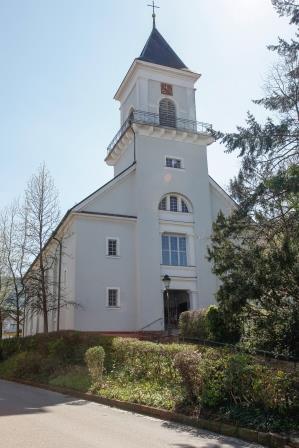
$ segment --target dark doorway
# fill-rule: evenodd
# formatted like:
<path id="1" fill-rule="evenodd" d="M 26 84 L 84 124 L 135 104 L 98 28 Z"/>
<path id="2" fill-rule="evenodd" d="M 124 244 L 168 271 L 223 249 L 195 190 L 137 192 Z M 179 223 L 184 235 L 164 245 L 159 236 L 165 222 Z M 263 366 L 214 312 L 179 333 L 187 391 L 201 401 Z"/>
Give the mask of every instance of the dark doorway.
<path id="1" fill-rule="evenodd" d="M 168 302 L 167 291 L 164 291 L 164 306 L 165 326 L 165 330 L 169 328 L 173 329 L 177 329 L 178 325 L 179 317 L 181 313 L 190 309 L 190 304 L 189 295 L 188 291 L 184 290 L 168 290 L 169 300 L 169 307 Z M 167 326 L 169 322 L 169 327 Z"/>

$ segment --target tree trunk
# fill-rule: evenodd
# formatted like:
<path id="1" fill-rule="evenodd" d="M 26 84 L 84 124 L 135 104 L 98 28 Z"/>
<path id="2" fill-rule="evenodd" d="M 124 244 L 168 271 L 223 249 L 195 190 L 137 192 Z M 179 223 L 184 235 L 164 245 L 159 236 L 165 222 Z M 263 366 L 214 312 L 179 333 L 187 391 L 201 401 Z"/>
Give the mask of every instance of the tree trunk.
<path id="1" fill-rule="evenodd" d="M 0 310 L 0 340 L 2 340 L 3 323 L 2 322 L 2 314 Z"/>
<path id="2" fill-rule="evenodd" d="M 19 338 L 20 324 L 20 320 L 19 311 L 17 311 L 16 328 L 16 337 Z"/>
<path id="3" fill-rule="evenodd" d="M 47 310 L 44 310 L 43 313 L 44 330 L 44 334 L 45 332 L 47 335 L 48 331 L 48 315 Z"/>

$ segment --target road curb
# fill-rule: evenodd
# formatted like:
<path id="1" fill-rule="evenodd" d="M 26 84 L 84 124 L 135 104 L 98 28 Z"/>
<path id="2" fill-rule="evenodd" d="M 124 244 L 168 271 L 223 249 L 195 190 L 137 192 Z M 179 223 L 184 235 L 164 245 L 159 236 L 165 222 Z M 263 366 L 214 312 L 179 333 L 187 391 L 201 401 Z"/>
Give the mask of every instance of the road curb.
<path id="1" fill-rule="evenodd" d="M 132 403 L 98 396 L 90 393 L 86 393 L 58 386 L 52 386 L 48 384 L 37 383 L 33 381 L 14 379 L 10 379 L 9 381 L 51 391 L 97 403 L 124 410 L 129 411 L 156 418 L 194 427 L 195 428 L 207 430 L 213 432 L 229 437 L 235 437 L 247 442 L 256 443 L 272 448 L 299 448 L 298 440 L 280 434 L 272 433 L 266 433 L 221 422 L 217 420 L 198 418 L 188 416 L 170 411 L 139 404 Z"/>

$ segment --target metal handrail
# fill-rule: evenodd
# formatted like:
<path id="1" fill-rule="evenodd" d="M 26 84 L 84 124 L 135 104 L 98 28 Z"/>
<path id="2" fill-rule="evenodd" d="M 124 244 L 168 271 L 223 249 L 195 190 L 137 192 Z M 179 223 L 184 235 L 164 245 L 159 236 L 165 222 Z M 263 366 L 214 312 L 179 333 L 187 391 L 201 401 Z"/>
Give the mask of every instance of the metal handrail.
<path id="1" fill-rule="evenodd" d="M 154 324 L 154 323 L 158 323 L 156 322 L 160 321 L 164 319 L 161 317 L 151 322 L 145 326 L 138 330 L 138 331 L 142 331 L 147 328 Z"/>
<path id="2" fill-rule="evenodd" d="M 165 115 L 161 116 L 155 113 L 137 110 L 131 112 L 130 116 L 127 118 L 109 145 L 107 149 L 108 153 L 110 152 L 122 137 L 127 130 L 131 125 L 133 123 L 152 126 L 165 128 L 170 129 L 176 129 L 181 131 L 199 134 L 206 134 L 212 132 L 212 125 L 207 123 L 195 121 L 187 119 L 171 116 L 173 115 Z"/>
<path id="3" fill-rule="evenodd" d="M 280 360 L 290 362 L 296 364 L 299 362 L 299 358 L 295 356 L 290 355 L 286 355 L 272 352 L 258 349 L 254 349 L 250 350 L 236 344 L 233 344 L 222 342 L 212 340 L 193 337 L 180 337 L 181 342 L 187 342 L 213 347 L 220 347 L 227 348 L 233 351 L 243 353 L 251 354 L 259 356 L 262 356 L 266 358 Z"/>

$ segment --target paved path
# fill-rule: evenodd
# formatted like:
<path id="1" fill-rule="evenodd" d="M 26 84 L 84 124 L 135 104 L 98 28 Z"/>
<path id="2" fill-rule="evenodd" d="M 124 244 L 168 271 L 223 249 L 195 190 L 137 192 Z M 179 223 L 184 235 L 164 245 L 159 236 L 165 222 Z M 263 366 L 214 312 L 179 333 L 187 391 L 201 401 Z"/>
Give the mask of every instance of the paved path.
<path id="1" fill-rule="evenodd" d="M 258 447 L 238 440 L 221 436 L 207 432 L 147 417 L 74 398 L 53 392 L 0 380 L 0 444 L 1 448 L 110 448 L 163 448 L 167 447 L 178 448 L 214 448 L 223 447 L 227 448 Z"/>

